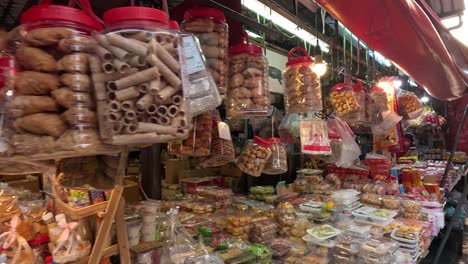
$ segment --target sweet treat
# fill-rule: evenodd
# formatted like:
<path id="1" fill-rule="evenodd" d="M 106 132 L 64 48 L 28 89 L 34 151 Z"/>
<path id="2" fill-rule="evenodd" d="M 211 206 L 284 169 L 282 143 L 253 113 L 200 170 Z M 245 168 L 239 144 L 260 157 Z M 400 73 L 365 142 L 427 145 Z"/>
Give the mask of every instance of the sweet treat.
<path id="1" fill-rule="evenodd" d="M 413 119 L 419 117 L 422 112 L 423 106 L 416 95 L 412 93 L 405 93 L 399 96 L 398 97 L 398 113 L 406 119 Z"/>
<path id="2" fill-rule="evenodd" d="M 383 200 L 383 206 L 388 209 L 399 209 L 401 202 L 402 201 L 398 198 L 393 196 L 388 196 L 390 195 L 383 197 L 382 202 Z"/>
<path id="3" fill-rule="evenodd" d="M 210 153 L 211 133 L 212 129 L 211 120 L 211 112 L 206 112 L 193 118 L 193 127 L 189 134 L 189 138 L 179 141 L 171 142 L 168 147 L 168 151 L 173 155 L 200 156 L 208 156 Z"/>
<path id="4" fill-rule="evenodd" d="M 420 212 L 422 207 L 420 203 L 416 201 L 406 200 L 405 199 L 402 203 L 403 209 L 408 213 L 418 213 Z"/>
<path id="5" fill-rule="evenodd" d="M 231 137 L 230 133 L 229 128 L 226 123 L 222 122 L 218 115 L 214 115 L 212 119 L 212 129 L 211 140 L 210 155 L 207 157 L 201 160 L 201 165 L 204 167 L 217 167 L 222 166 L 234 160 L 235 158 L 235 149 Z"/>
<path id="6" fill-rule="evenodd" d="M 343 116 L 353 111 L 360 109 L 359 101 L 357 100 L 356 95 L 351 85 L 347 83 L 341 83 L 336 85 L 332 88 L 330 96 L 334 109 L 338 116 Z"/>
<path id="7" fill-rule="evenodd" d="M 248 141 L 244 147 L 244 149 L 238 158 L 237 165 L 243 172 L 256 177 L 260 176 L 263 170 L 265 165 L 271 154 L 271 151 L 268 144 L 270 143 L 259 137 L 255 137 L 254 141 Z"/>

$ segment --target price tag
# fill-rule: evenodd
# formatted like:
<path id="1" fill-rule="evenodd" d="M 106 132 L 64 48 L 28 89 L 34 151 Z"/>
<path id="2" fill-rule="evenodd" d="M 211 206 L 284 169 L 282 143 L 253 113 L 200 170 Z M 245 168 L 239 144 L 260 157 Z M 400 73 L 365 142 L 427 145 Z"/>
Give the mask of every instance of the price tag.
<path id="1" fill-rule="evenodd" d="M 199 50 L 197 45 L 194 40 L 192 36 L 188 36 L 183 38 L 183 42 L 184 54 L 186 62 L 185 64 L 186 70 L 188 75 L 204 70 L 205 70 L 205 66 Z"/>
<path id="2" fill-rule="evenodd" d="M 231 140 L 231 135 L 229 127 L 226 123 L 222 122 L 219 122 L 218 125 L 218 129 L 220 138 L 227 140 Z"/>

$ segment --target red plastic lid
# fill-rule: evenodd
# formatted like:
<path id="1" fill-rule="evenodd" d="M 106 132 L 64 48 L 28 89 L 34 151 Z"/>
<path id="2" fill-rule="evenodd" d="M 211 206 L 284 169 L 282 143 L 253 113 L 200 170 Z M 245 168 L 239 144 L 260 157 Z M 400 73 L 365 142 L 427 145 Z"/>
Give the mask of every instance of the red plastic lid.
<path id="1" fill-rule="evenodd" d="M 265 139 L 271 143 L 269 144 L 277 143 L 281 142 L 280 138 L 274 137 L 270 137 L 272 138 Z"/>
<path id="2" fill-rule="evenodd" d="M 177 21 L 173 20 L 170 20 L 169 23 L 169 28 L 173 30 L 180 30 L 180 27 Z"/>
<path id="3" fill-rule="evenodd" d="M 90 28 L 96 30 L 102 30 L 102 25 L 97 21 L 85 12 L 81 10 L 72 7 L 66 6 L 46 4 L 42 4 L 31 7 L 27 10 L 21 15 L 20 20 L 21 24 L 31 23 L 43 21 L 48 20 L 55 20 L 60 21 L 69 22 L 82 25 Z"/>
<path id="4" fill-rule="evenodd" d="M 48 264 L 52 263 L 53 261 L 53 257 L 51 256 L 47 256 L 45 259 L 45 263 Z"/>
<path id="5" fill-rule="evenodd" d="M 215 115 L 212 117 L 212 127 L 214 128 L 218 126 L 218 123 L 222 121 L 222 120 L 219 116 Z"/>
<path id="6" fill-rule="evenodd" d="M 223 24 L 226 20 L 226 19 L 223 13 L 223 12 L 217 9 L 208 7 L 197 7 L 189 10 L 184 13 L 184 20 L 189 20 L 200 17 L 211 18 L 217 22 L 222 22 Z"/>
<path id="7" fill-rule="evenodd" d="M 254 136 L 254 141 L 259 145 L 263 147 L 269 147 L 271 143 L 266 139 L 262 138 L 258 136 Z"/>
<path id="8" fill-rule="evenodd" d="M 314 62 L 312 58 L 311 58 L 309 54 L 304 48 L 300 47 L 296 47 L 292 49 L 291 49 L 289 53 L 288 54 L 288 60 L 286 64 L 286 66 L 289 66 L 297 64 L 306 63 L 312 63 Z M 303 52 L 305 56 L 299 57 L 292 57 L 292 56 L 296 50 L 297 51 L 298 50 Z"/>
<path id="9" fill-rule="evenodd" d="M 249 42 L 249 38 L 247 33 L 245 31 L 242 36 L 242 42 L 233 46 L 229 48 L 229 53 L 230 55 L 234 55 L 238 54 L 245 53 L 258 56 L 262 55 L 262 48 L 256 45 Z"/>
<path id="10" fill-rule="evenodd" d="M 103 19 L 104 23 L 108 24 L 112 24 L 118 22 L 130 20 L 144 20 L 161 23 L 167 25 L 169 24 L 169 19 L 167 14 L 161 10 L 152 8 L 135 6 L 129 6 L 125 7 L 113 8 L 107 11 L 103 15 Z"/>

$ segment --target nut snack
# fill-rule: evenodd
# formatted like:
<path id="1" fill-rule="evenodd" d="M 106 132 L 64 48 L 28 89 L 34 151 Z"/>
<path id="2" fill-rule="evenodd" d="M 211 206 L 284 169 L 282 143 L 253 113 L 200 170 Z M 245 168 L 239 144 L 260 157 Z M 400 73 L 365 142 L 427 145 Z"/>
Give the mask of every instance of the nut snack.
<path id="1" fill-rule="evenodd" d="M 283 79 L 285 84 L 287 112 L 290 113 L 302 113 L 322 110 L 322 94 L 320 80 L 318 76 L 312 71 L 313 60 L 312 59 L 306 50 L 300 47 L 295 47 L 289 52 L 285 70 L 283 73 Z M 298 50 L 303 52 L 305 56 L 292 58 L 293 53 Z"/>
<path id="2" fill-rule="evenodd" d="M 330 96 L 334 108 L 337 115 L 341 117 L 347 114 L 360 108 L 359 102 L 358 102 L 353 88 L 350 84 L 346 83 L 341 83 L 332 87 Z"/>
<path id="3" fill-rule="evenodd" d="M 189 133 L 189 137 L 183 140 L 169 143 L 168 149 L 170 154 L 176 155 L 197 156 L 208 156 L 210 152 L 211 135 L 212 129 L 211 112 L 206 112 L 193 118 L 193 128 Z"/>
<path id="4" fill-rule="evenodd" d="M 14 81 L 14 91 L 10 90 L 6 99 L 6 109 L 5 130 L 2 134 L 8 138 L 9 148 L 6 155 L 13 158 L 48 159 L 104 153 L 119 151 L 116 147 L 103 144 L 98 137 L 96 107 L 92 93 L 92 86 L 88 53 L 92 51 L 95 42 L 91 35 L 94 31 L 102 29 L 100 25 L 84 12 L 67 6 L 41 4 L 30 8 L 21 17 L 21 25 L 11 32 L 9 42 L 18 44 L 11 48 L 17 67 L 17 71 Z"/>
<path id="5" fill-rule="evenodd" d="M 271 154 L 271 150 L 269 147 L 270 143 L 264 139 L 255 135 L 254 140 L 249 140 L 244 147 L 244 148 L 237 161 L 237 165 L 243 172 L 256 177 L 260 176 L 263 170 L 265 165 Z"/>
<path id="6" fill-rule="evenodd" d="M 187 109 L 181 74 L 180 50 L 181 40 L 178 34 L 168 30 L 168 15 L 157 9 L 141 7 L 122 7 L 112 9 L 104 13 L 103 18 L 107 28 L 104 32 L 94 35 L 98 44 L 94 50 L 94 55 L 89 56 L 90 66 L 93 76 L 101 138 L 106 142 L 116 145 L 163 143 L 187 137 L 191 122 Z"/>
<path id="7" fill-rule="evenodd" d="M 423 106 L 416 95 L 408 92 L 409 93 L 405 93 L 398 96 L 398 113 L 406 119 L 414 119 L 420 116 L 423 110 Z"/>
<path id="8" fill-rule="evenodd" d="M 197 7 L 187 11 L 184 15 L 184 20 L 181 26 L 184 31 L 193 33 L 199 39 L 203 53 L 206 59 L 208 69 L 212 75 L 216 83 L 220 95 L 225 95 L 227 91 L 227 67 L 228 51 L 228 29 L 225 17 L 223 13 L 217 9 L 205 7 Z"/>
<path id="9" fill-rule="evenodd" d="M 269 98 L 268 79 L 268 63 L 263 55 L 262 48 L 254 44 L 250 44 L 247 34 L 244 34 L 245 43 L 235 45 L 229 49 L 229 78 L 228 93 L 227 114 L 229 117 L 240 118 L 263 117 L 268 115 Z"/>
<path id="10" fill-rule="evenodd" d="M 217 115 L 213 115 L 212 119 L 212 123 L 211 146 L 210 155 L 201 161 L 200 163 L 202 167 L 217 167 L 222 166 L 234 160 L 235 158 L 235 149 L 231 137 L 229 128 L 227 124 L 221 121 L 220 117 Z"/>
<path id="11" fill-rule="evenodd" d="M 263 173 L 271 175 L 281 174 L 287 172 L 288 168 L 287 163 L 287 155 L 286 150 L 284 145 L 279 138 L 269 138 L 270 144 L 271 153 L 270 157 L 267 161 L 263 170 Z"/>

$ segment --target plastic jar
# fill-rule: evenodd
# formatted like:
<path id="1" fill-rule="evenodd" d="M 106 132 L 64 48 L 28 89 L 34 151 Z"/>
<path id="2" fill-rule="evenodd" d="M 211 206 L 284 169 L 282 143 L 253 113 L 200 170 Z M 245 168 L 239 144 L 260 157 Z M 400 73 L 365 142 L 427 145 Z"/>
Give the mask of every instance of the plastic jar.
<path id="1" fill-rule="evenodd" d="M 234 160 L 235 158 L 235 149 L 231 137 L 229 127 L 226 123 L 222 122 L 220 116 L 215 114 L 212 118 L 212 123 L 211 146 L 211 151 L 209 156 L 201 161 L 201 166 L 206 167 L 217 167 L 222 166 Z"/>
<path id="2" fill-rule="evenodd" d="M 3 134 L 8 138 L 9 147 L 5 155 L 17 158 L 46 159 L 97 154 L 118 151 L 115 147 L 103 145 L 98 137 L 95 104 L 92 98 L 92 85 L 88 63 L 88 54 L 91 50 L 93 45 L 92 33 L 101 29 L 100 25 L 83 11 L 71 7 L 47 4 L 41 4 L 32 7 L 23 13 L 20 19 L 21 24 L 9 34 L 9 44 L 17 66 L 14 84 L 14 91 L 8 91 L 6 106 L 6 117 Z"/>
<path id="3" fill-rule="evenodd" d="M 287 113 L 302 113 L 322 110 L 322 95 L 320 79 L 312 70 L 313 60 L 305 49 L 300 47 L 295 47 L 289 52 L 285 70 L 283 73 L 283 78 L 285 85 Z M 303 52 L 305 56 L 299 57 L 291 57 L 298 50 Z"/>
<path id="4" fill-rule="evenodd" d="M 348 83 L 341 83 L 332 87 L 330 97 L 334 108 L 337 115 L 341 117 L 353 111 L 359 110 L 360 106 L 352 86 Z"/>
<path id="5" fill-rule="evenodd" d="M 352 77 L 352 81 L 355 83 L 351 86 L 354 92 L 354 96 L 356 100 L 357 104 L 358 107 L 352 111 L 350 111 L 343 116 L 342 119 L 348 123 L 351 124 L 364 124 L 368 121 L 366 117 L 366 100 L 367 92 L 364 87 L 364 85 L 360 80 L 353 78 Z"/>
<path id="6" fill-rule="evenodd" d="M 225 95 L 227 90 L 228 51 L 228 28 L 224 14 L 219 10 L 207 7 L 197 7 L 187 11 L 184 15 L 184 20 L 181 26 L 184 31 L 190 32 L 197 36 L 200 42 L 202 50 L 207 62 L 208 68 L 216 83 L 220 95 Z"/>
<path id="7" fill-rule="evenodd" d="M 269 148 L 270 146 L 271 153 L 270 157 L 266 163 L 264 168 L 263 173 L 271 175 L 274 175 L 283 173 L 287 172 L 288 168 L 287 163 L 287 155 L 286 150 L 284 145 L 279 138 L 269 138 L 271 139 L 266 139 L 271 142 Z"/>
<path id="8" fill-rule="evenodd" d="M 238 44 L 229 48 L 229 76 L 227 114 L 230 117 L 240 118 L 263 117 L 268 115 L 269 98 L 268 77 L 268 63 L 263 54 L 262 48 L 254 44 L 249 43 L 248 35 L 245 32 L 244 37 L 245 43 Z"/>
<path id="9" fill-rule="evenodd" d="M 237 161 L 237 165 L 241 171 L 252 176 L 260 176 L 263 170 L 265 165 L 271 154 L 271 150 L 269 147 L 270 143 L 264 139 L 255 135 L 254 140 L 249 140 L 244 147 L 242 152 L 239 157 Z"/>
<path id="10" fill-rule="evenodd" d="M 103 18 L 106 28 L 103 32 L 94 35 L 97 43 L 94 56 L 90 56 L 90 66 L 93 77 L 101 138 L 107 143 L 118 145 L 164 143 L 186 137 L 190 127 L 190 118 L 185 101 L 184 84 L 181 72 L 182 57 L 179 53 L 179 48 L 182 44 L 180 36 L 175 32 L 169 30 L 167 14 L 157 9 L 142 7 L 121 7 L 111 9 L 104 13 Z"/>
<path id="11" fill-rule="evenodd" d="M 173 142 L 170 143 L 168 149 L 170 154 L 175 155 L 198 156 L 208 156 L 210 153 L 211 133 L 212 129 L 211 120 L 211 112 L 209 111 L 197 116 L 193 120 L 193 128 L 189 133 L 189 137 L 185 140 Z"/>

